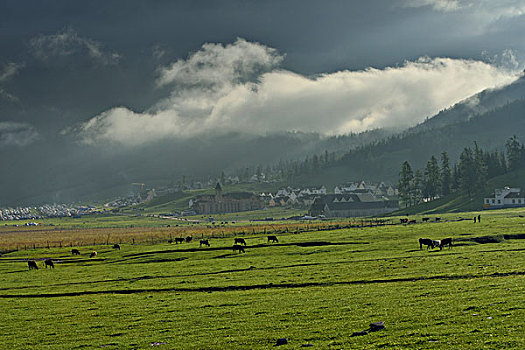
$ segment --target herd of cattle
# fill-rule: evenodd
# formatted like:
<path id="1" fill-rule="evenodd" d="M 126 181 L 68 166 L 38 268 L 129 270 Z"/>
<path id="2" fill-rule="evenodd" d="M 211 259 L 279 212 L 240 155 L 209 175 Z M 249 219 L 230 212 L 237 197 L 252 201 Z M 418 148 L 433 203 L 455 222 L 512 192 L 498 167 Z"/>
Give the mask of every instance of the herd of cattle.
<path id="1" fill-rule="evenodd" d="M 244 248 L 247 244 L 244 238 L 234 238 L 233 252 L 246 253 Z M 192 236 L 185 237 L 187 238 L 178 237 L 173 240 L 177 243 L 181 243 L 185 242 L 190 243 L 192 240 Z M 35 260 L 29 260 L 28 263 L 29 270 L 35 269 L 38 270 L 38 266 Z M 279 241 L 276 235 L 270 235 L 267 237 L 268 243 L 278 243 Z M 45 259 L 43 264 L 47 269 L 47 267 L 54 268 L 54 264 L 52 259 Z M 209 239 L 200 240 L 200 247 L 204 246 L 211 247 Z M 82 255 L 78 249 L 74 248 L 70 251 L 73 256 L 78 255 Z M 89 258 L 95 258 L 97 255 L 97 251 L 91 251 Z M 115 249 L 120 250 L 121 248 L 119 244 L 114 244 L 112 248 Z M 167 242 L 171 243 L 173 242 L 171 239 Z"/>
<path id="2" fill-rule="evenodd" d="M 433 249 L 437 247 L 441 250 L 447 246 L 451 249 L 453 238 L 447 238 L 439 240 L 435 240 L 428 238 L 419 238 L 420 251 L 425 244 L 427 246 L 427 250 L 431 248 Z M 245 253 L 246 242 L 244 238 L 234 238 L 234 243 L 232 247 L 233 252 Z M 178 237 L 168 240 L 168 243 L 190 243 L 194 239 L 190 236 L 185 237 Z M 279 241 L 276 235 L 270 235 L 266 237 L 268 243 L 278 243 Z M 35 260 L 29 260 L 28 263 L 29 270 L 38 269 L 38 266 Z M 45 259 L 43 264 L 46 267 L 54 268 L 53 260 L 49 259 Z M 416 220 L 411 220 L 407 218 L 401 218 L 400 220 L 402 224 L 412 224 L 416 223 Z M 209 239 L 202 239 L 199 243 L 200 247 L 204 246 L 211 247 Z M 80 255 L 80 251 L 75 248 L 71 250 L 71 255 Z M 95 258 L 97 255 L 97 251 L 90 252 L 90 258 Z M 113 249 L 121 250 L 121 248 L 119 244 L 114 244 Z M 427 223 L 431 219 L 427 217 L 423 217 L 422 221 Z M 435 222 L 438 222 L 442 219 L 439 217 L 434 217 Z M 481 222 L 480 216 L 474 218 L 475 221 Z"/>
<path id="3" fill-rule="evenodd" d="M 453 239 L 451 238 L 447 238 L 440 240 L 434 240 L 427 238 L 419 238 L 420 250 L 422 250 L 423 245 L 427 245 L 427 250 L 431 248 L 434 249 L 435 247 L 439 247 L 442 251 L 443 247 L 448 245 L 449 249 L 451 249 Z"/>

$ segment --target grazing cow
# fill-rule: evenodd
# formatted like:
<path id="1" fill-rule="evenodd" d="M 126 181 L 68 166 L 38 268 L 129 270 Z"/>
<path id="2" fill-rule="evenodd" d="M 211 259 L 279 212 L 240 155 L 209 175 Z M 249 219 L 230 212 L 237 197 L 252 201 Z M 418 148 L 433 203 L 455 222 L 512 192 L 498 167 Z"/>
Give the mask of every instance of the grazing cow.
<path id="1" fill-rule="evenodd" d="M 182 243 L 186 240 L 185 239 L 181 237 L 177 237 L 174 239 L 176 244 L 181 243 Z"/>
<path id="2" fill-rule="evenodd" d="M 28 264 L 29 270 L 33 269 L 37 269 L 38 271 L 38 265 L 37 267 L 36 261 L 32 260 L 31 260 L 27 262 L 29 263 Z"/>
<path id="3" fill-rule="evenodd" d="M 200 240 L 200 247 L 202 247 L 202 245 L 206 245 L 206 246 L 210 247 L 210 245 L 209 240 L 205 239 L 207 240 Z"/>
<path id="4" fill-rule="evenodd" d="M 434 242 L 433 240 L 426 238 L 419 238 L 420 250 L 422 250 L 422 246 L 425 245 L 427 246 L 427 250 L 431 247 L 433 249 L 435 247 Z"/>
<path id="5" fill-rule="evenodd" d="M 90 254 L 90 258 L 93 258 L 97 256 L 97 252 L 95 251 L 94 251 Z"/>
<path id="6" fill-rule="evenodd" d="M 237 250 L 240 253 L 245 253 L 244 247 L 243 246 L 238 244 L 234 244 L 232 248 L 233 248 L 233 249 L 234 254 Z"/>
<path id="7" fill-rule="evenodd" d="M 413 219 L 415 220 L 410 220 L 409 219 L 408 224 L 416 224 L 417 222 L 417 220 Z"/>
<path id="8" fill-rule="evenodd" d="M 115 249 L 116 249 L 120 250 L 121 248 L 119 244 L 114 244 L 112 248 Z"/>
<path id="9" fill-rule="evenodd" d="M 423 217 L 422 220 L 422 222 L 427 222 L 431 219 L 428 217 Z"/>
<path id="10" fill-rule="evenodd" d="M 234 244 L 243 244 L 245 246 L 247 245 L 245 240 L 242 238 L 235 238 L 234 240 Z"/>
<path id="11" fill-rule="evenodd" d="M 54 264 L 52 260 L 51 259 L 47 259 L 44 261 L 44 265 L 47 269 L 48 265 L 49 267 L 54 269 Z"/>
<path id="12" fill-rule="evenodd" d="M 186 243 L 190 243 L 192 240 L 192 236 L 187 236 L 185 239 Z"/>
<path id="13" fill-rule="evenodd" d="M 433 243 L 435 247 L 439 247 L 441 244 L 441 240 L 433 240 Z"/>
<path id="14" fill-rule="evenodd" d="M 446 239 L 442 239 L 440 244 L 439 247 L 441 251 L 443 247 L 447 245 L 449 246 L 449 250 L 450 248 L 451 250 L 452 244 L 453 239 L 451 238 L 444 238 Z"/>
<path id="15" fill-rule="evenodd" d="M 74 255 L 80 255 L 80 251 L 77 249 L 72 249 L 71 254 Z"/>
<path id="16" fill-rule="evenodd" d="M 277 237 L 275 235 L 271 235 L 267 237 L 268 241 L 269 242 L 267 243 L 272 242 L 278 243 L 279 242 Z"/>
<path id="17" fill-rule="evenodd" d="M 441 217 L 436 217 L 435 220 L 435 222 L 439 222 L 441 219 Z"/>

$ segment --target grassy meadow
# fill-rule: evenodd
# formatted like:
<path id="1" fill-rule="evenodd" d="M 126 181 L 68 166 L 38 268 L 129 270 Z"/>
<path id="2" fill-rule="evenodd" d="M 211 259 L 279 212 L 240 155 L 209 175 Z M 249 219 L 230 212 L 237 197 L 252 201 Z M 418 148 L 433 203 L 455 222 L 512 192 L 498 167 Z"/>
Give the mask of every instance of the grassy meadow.
<path id="1" fill-rule="evenodd" d="M 274 349 L 278 338 L 287 338 L 288 343 L 278 348 L 295 349 L 303 347 L 343 349 L 525 349 L 525 238 L 525 210 L 483 211 L 481 224 L 469 220 L 457 221 L 459 217 L 470 218 L 480 213 L 442 214 L 442 221 L 416 224 L 279 233 L 279 243 L 267 243 L 266 235 L 245 233 L 246 253 L 232 253 L 234 231 L 227 236 L 210 238 L 211 247 L 199 247 L 199 240 L 181 244 L 157 243 L 123 244 L 120 251 L 106 245 L 80 246 L 81 256 L 71 256 L 69 246 L 11 251 L 0 256 L 0 308 L 3 312 L 0 327 L 0 349 L 80 349 L 84 348 L 131 349 L 159 348 L 174 349 Z M 436 239 L 454 237 L 453 249 L 419 250 L 419 237 Z M 27 259 L 46 259 L 55 260 L 55 269 L 44 269 L 42 260 L 37 260 L 39 270 L 28 270 Z M 386 329 L 357 336 L 351 335 L 368 329 L 370 323 L 383 321 Z M 25 242 L 36 233 L 27 230 L 18 232 L 18 239 Z M 77 229 L 88 236 L 94 228 Z M 98 251 L 97 258 L 89 259 L 89 252 Z"/>

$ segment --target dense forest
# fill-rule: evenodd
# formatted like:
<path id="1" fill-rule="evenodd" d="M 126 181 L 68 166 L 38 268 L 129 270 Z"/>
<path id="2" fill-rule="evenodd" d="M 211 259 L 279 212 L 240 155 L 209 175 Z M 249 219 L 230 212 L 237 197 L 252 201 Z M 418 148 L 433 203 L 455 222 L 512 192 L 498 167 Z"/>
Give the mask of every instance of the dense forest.
<path id="1" fill-rule="evenodd" d="M 507 140 L 505 147 L 505 152 L 494 151 L 490 152 L 482 150 L 476 142 L 472 147 L 465 147 L 460 155 L 459 160 L 452 167 L 447 152 L 442 152 L 440 156 L 440 163 L 433 154 L 423 169 L 418 169 L 414 171 L 408 161 L 404 162 L 399 173 L 398 187 L 400 200 L 407 207 L 448 195 L 453 192 L 461 192 L 471 198 L 474 193 L 485 190 L 487 180 L 525 167 L 525 146 L 519 142 L 516 135 Z"/>
<path id="2" fill-rule="evenodd" d="M 333 184 L 364 179 L 372 181 L 385 181 L 396 184 L 400 165 L 407 159 L 416 168 L 423 168 L 431 155 L 435 153 L 436 149 L 446 153 L 449 162 L 456 163 L 461 157 L 465 157 L 465 148 L 475 143 L 474 148 L 470 150 L 475 154 L 476 150 L 485 149 L 484 154 L 490 154 L 490 157 L 500 157 L 505 147 L 505 141 L 512 135 L 525 133 L 525 99 L 520 99 L 480 115 L 474 115 L 470 119 L 431 129 L 419 128 L 392 135 L 380 140 L 361 145 L 342 153 L 331 152 L 327 151 L 309 156 L 297 161 L 282 161 L 272 166 L 254 168 L 244 172 L 244 178 L 260 172 L 271 174 L 276 178 L 289 182 L 296 182 L 314 184 Z M 497 166 L 489 168 L 489 175 L 492 176 L 499 171 Z"/>

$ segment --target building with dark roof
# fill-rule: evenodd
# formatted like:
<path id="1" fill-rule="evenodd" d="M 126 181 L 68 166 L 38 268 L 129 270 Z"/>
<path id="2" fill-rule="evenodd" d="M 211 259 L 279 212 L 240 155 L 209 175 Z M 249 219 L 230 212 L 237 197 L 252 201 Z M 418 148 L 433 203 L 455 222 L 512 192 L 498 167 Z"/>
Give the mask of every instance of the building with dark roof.
<path id="1" fill-rule="evenodd" d="M 234 192 L 223 194 L 221 185 L 218 182 L 215 188 L 215 195 L 203 195 L 195 197 L 191 202 L 191 207 L 197 214 L 207 214 L 226 213 L 256 210 L 264 208 L 264 201 L 259 196 L 249 192 Z"/>
<path id="2" fill-rule="evenodd" d="M 336 195 L 327 195 L 316 198 L 309 211 L 309 215 L 314 216 L 318 216 L 323 215 L 327 217 L 358 217 L 379 215 L 389 213 L 399 209 L 399 205 L 397 200 L 366 200 L 370 198 L 368 197 L 361 198 L 358 194 L 340 194 Z"/>
<path id="3" fill-rule="evenodd" d="M 525 196 L 520 192 L 520 188 L 515 188 L 505 187 L 502 189 L 495 189 L 493 196 L 488 198 L 484 198 L 484 203 L 483 207 L 486 209 L 493 209 L 513 207 L 518 207 L 525 206 Z"/>

